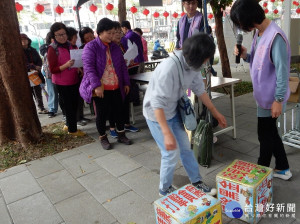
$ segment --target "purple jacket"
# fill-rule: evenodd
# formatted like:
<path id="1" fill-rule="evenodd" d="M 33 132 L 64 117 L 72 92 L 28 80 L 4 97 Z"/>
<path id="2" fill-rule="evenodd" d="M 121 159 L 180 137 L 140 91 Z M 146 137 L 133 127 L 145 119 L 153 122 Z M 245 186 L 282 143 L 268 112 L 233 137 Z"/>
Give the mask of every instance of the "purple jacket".
<path id="1" fill-rule="evenodd" d="M 143 49 L 143 45 L 141 39 L 141 37 L 137 34 L 131 30 L 129 30 L 126 34 L 121 40 L 122 45 L 125 47 L 125 51 L 126 50 L 128 49 L 128 45 L 127 43 L 128 39 L 133 43 L 135 43 L 137 45 L 138 49 L 138 55 L 135 59 L 134 62 L 139 63 L 144 62 Z"/>
<path id="2" fill-rule="evenodd" d="M 106 52 L 107 46 L 103 44 L 99 37 L 85 45 L 82 56 L 83 64 L 84 75 L 79 89 L 81 97 L 87 102 L 90 103 L 92 98 L 93 90 L 101 85 L 101 79 L 103 75 L 106 64 Z M 116 72 L 118 78 L 120 90 L 124 100 L 125 95 L 124 86 L 130 86 L 130 81 L 126 64 L 123 56 L 119 46 L 113 43 L 109 43 L 109 47 L 112 59 L 112 62 Z"/>
<path id="3" fill-rule="evenodd" d="M 291 53 L 289 44 L 287 39 L 283 31 L 273 22 L 271 22 L 264 32 L 255 51 L 256 42 L 258 35 L 258 30 L 256 33 L 252 44 L 250 60 L 250 72 L 252 80 L 253 86 L 253 94 L 256 101 L 261 108 L 267 109 L 271 109 L 272 104 L 275 100 L 276 78 L 276 74 L 275 67 L 270 57 L 271 53 L 272 45 L 274 39 L 277 34 L 280 34 L 286 43 L 286 49 L 289 57 L 285 59 L 288 60 L 288 65 L 290 65 L 290 57 Z M 287 84 L 287 90 L 284 99 L 284 103 L 289 99 L 290 93 L 289 85 Z M 288 83 L 289 79 L 288 80 L 289 75 L 288 74 L 286 81 Z"/>

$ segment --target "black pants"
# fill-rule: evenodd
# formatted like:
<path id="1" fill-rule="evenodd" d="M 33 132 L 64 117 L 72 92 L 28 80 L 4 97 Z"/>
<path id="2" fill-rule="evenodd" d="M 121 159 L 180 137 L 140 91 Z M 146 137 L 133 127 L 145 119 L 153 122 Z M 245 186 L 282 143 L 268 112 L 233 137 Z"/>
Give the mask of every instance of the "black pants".
<path id="1" fill-rule="evenodd" d="M 278 133 L 278 131 L 276 125 L 276 118 L 268 117 L 258 117 L 258 139 L 260 143 L 260 155 L 258 160 L 258 164 L 261 165 L 269 167 L 271 160 L 273 154 L 275 158 L 275 169 L 282 170 L 288 169 L 290 167 L 289 166 L 285 151 L 282 141 Z"/>
<path id="2" fill-rule="evenodd" d="M 117 128 L 118 131 L 123 131 L 124 129 L 124 123 L 122 115 L 122 98 L 121 94 L 120 89 L 116 89 L 118 90 L 105 90 L 104 93 L 104 97 L 102 98 L 97 97 L 93 97 L 96 107 L 96 124 L 99 135 L 101 136 L 105 135 L 106 129 L 106 120 L 110 112 L 113 117 L 111 118 L 115 121 Z"/>
<path id="3" fill-rule="evenodd" d="M 39 110 L 43 110 L 45 109 L 43 103 L 42 94 L 42 90 L 40 85 L 35 86 L 31 87 L 32 91 L 32 93 L 37 103 Z"/>
<path id="4" fill-rule="evenodd" d="M 77 111 L 79 92 L 79 86 L 80 85 L 76 84 L 74 85 L 64 86 L 60 85 L 56 85 L 59 95 L 64 103 L 64 107 L 66 118 L 66 124 L 68 127 L 68 131 L 71 132 L 76 132 L 77 130 Z"/>
<path id="5" fill-rule="evenodd" d="M 121 114 L 123 121 L 124 124 L 130 124 L 130 108 L 129 95 L 126 95 L 124 100 L 122 104 L 122 112 Z M 115 122 L 113 111 L 110 111 L 108 115 L 108 117 L 110 128 L 115 128 L 116 124 L 116 120 Z"/>

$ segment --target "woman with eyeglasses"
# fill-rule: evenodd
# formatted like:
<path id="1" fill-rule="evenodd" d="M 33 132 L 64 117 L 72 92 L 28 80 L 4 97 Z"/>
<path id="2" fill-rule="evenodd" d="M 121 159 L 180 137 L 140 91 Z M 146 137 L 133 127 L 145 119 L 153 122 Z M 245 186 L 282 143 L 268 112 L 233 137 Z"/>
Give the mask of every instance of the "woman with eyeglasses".
<path id="1" fill-rule="evenodd" d="M 69 134 L 76 136 L 84 136 L 85 133 L 77 129 L 77 112 L 79 89 L 79 77 L 77 68 L 71 68 L 75 61 L 70 59 L 70 50 L 75 48 L 68 42 L 68 31 L 66 27 L 63 23 L 57 22 L 51 26 L 50 31 L 54 41 L 49 47 L 47 57 L 49 65 L 49 69 L 52 74 L 52 82 L 56 85 L 58 92 L 64 103 L 66 118 L 66 124 L 63 128 L 64 131 L 68 131 Z"/>

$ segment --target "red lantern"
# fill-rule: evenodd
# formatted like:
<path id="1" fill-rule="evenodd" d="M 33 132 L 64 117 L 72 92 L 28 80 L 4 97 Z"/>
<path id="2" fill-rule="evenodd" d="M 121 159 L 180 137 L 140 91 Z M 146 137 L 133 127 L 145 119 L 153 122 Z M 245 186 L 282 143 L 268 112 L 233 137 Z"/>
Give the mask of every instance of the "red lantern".
<path id="1" fill-rule="evenodd" d="M 265 14 L 266 14 L 270 11 L 268 9 L 264 9 Z"/>
<path id="2" fill-rule="evenodd" d="M 182 17 L 187 13 L 183 12 L 181 13 L 181 17 Z"/>
<path id="3" fill-rule="evenodd" d="M 297 8 L 296 11 L 297 14 L 300 14 L 300 8 Z"/>
<path id="4" fill-rule="evenodd" d="M 37 4 L 35 8 L 36 11 L 41 14 L 42 13 L 44 12 L 44 6 L 40 4 Z"/>
<path id="5" fill-rule="evenodd" d="M 276 9 L 274 9 L 273 12 L 274 14 L 278 14 L 279 11 Z"/>
<path id="6" fill-rule="evenodd" d="M 113 10 L 114 7 L 113 4 L 109 3 L 106 5 L 106 9 L 109 11 Z"/>
<path id="7" fill-rule="evenodd" d="M 59 15 L 63 13 L 64 11 L 64 9 L 58 4 L 55 9 L 56 13 L 60 14 Z"/>
<path id="8" fill-rule="evenodd" d="M 169 15 L 169 14 L 166 10 L 163 14 L 163 15 L 166 19 Z"/>
<path id="9" fill-rule="evenodd" d="M 75 6 L 73 6 L 73 10 L 76 11 L 77 7 Z M 80 8 L 82 7 L 78 7 L 78 10 L 82 9 Z"/>
<path id="10" fill-rule="evenodd" d="M 274 0 L 270 0 L 270 2 L 274 3 L 276 1 Z"/>
<path id="11" fill-rule="evenodd" d="M 157 18 L 161 15 L 157 12 L 154 12 L 153 15 L 153 17 Z"/>
<path id="12" fill-rule="evenodd" d="M 298 6 L 299 6 L 299 3 L 297 1 L 293 1 L 293 5 Z"/>
<path id="13" fill-rule="evenodd" d="M 21 4 L 17 2 L 16 1 L 15 6 L 16 10 L 18 13 L 23 10 L 23 8 L 22 4 Z"/>
<path id="14" fill-rule="evenodd" d="M 97 11 L 98 7 L 96 5 L 92 4 L 89 9 L 90 9 L 91 12 L 95 13 Z"/>
<path id="15" fill-rule="evenodd" d="M 134 6 L 133 5 L 130 9 L 130 10 L 134 15 L 137 11 L 137 8 Z"/>
<path id="16" fill-rule="evenodd" d="M 171 15 L 176 19 L 178 17 L 178 13 L 175 12 Z"/>
<path id="17" fill-rule="evenodd" d="M 265 1 L 263 4 L 263 7 L 267 7 L 268 5 L 267 1 L 266 3 Z"/>
<path id="18" fill-rule="evenodd" d="M 281 2 L 284 2 L 284 0 L 281 0 Z"/>
<path id="19" fill-rule="evenodd" d="M 207 17 L 210 19 L 214 18 L 213 17 L 213 14 L 211 13 L 209 13 Z"/>
<path id="20" fill-rule="evenodd" d="M 142 13 L 146 16 L 151 12 L 147 9 L 144 9 Z"/>

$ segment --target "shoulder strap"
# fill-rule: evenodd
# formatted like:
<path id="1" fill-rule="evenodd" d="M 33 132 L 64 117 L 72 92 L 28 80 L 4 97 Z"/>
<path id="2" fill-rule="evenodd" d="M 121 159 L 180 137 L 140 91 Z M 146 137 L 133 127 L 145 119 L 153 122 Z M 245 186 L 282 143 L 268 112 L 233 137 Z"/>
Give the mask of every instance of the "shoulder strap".
<path id="1" fill-rule="evenodd" d="M 184 87 L 183 73 L 183 69 L 181 63 L 175 53 L 173 54 L 175 55 L 171 55 L 171 57 L 174 61 L 177 67 L 179 73 L 179 77 L 181 85 L 183 91 L 185 92 Z"/>
<path id="2" fill-rule="evenodd" d="M 50 46 L 55 50 L 57 57 L 59 53 L 58 50 L 58 45 L 54 42 L 49 45 Z"/>

